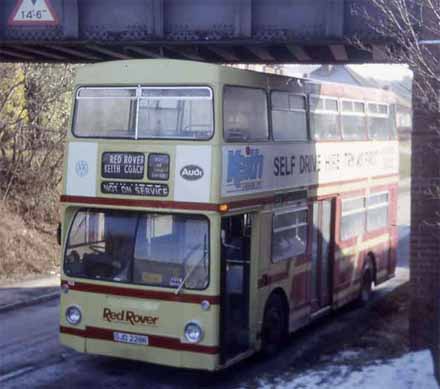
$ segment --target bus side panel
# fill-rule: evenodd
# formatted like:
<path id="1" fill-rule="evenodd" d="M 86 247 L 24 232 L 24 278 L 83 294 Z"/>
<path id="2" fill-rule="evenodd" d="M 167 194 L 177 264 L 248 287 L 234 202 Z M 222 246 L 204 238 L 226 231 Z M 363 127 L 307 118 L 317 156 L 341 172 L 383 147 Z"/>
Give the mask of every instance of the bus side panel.
<path id="1" fill-rule="evenodd" d="M 361 261 L 361 255 L 357 255 L 355 252 L 355 248 L 353 246 L 353 250 L 344 250 L 344 252 L 340 251 L 335 257 L 334 268 L 334 286 L 333 301 L 335 306 L 339 307 L 352 300 L 357 296 L 360 287 L 358 267 L 359 269 Z"/>
<path id="2" fill-rule="evenodd" d="M 256 290 L 258 305 L 256 310 L 255 319 L 251 321 L 255 327 L 257 343 L 256 346 L 257 351 L 261 345 L 261 337 L 264 314 L 265 305 L 271 290 L 270 290 L 269 286 L 265 281 L 271 267 L 271 246 L 272 224 L 272 211 L 267 212 L 263 212 L 259 215 L 260 225 L 259 255 L 258 260 L 257 290 Z"/>
<path id="3" fill-rule="evenodd" d="M 312 290 L 311 275 L 311 265 L 309 257 L 301 259 L 299 258 L 294 261 L 295 265 L 293 266 L 293 276 L 289 277 L 291 284 L 291 289 L 289 297 L 290 304 L 289 319 L 289 331 L 295 331 L 309 322 L 311 310 L 311 294 Z"/>
<path id="4" fill-rule="evenodd" d="M 372 253 L 375 259 L 376 271 L 376 285 L 380 284 L 393 277 L 395 273 L 397 255 L 398 237 L 397 205 L 398 195 L 398 186 L 393 184 L 374 188 L 371 192 L 373 194 L 376 192 L 387 191 L 389 194 L 388 221 L 387 226 L 379 231 L 374 231 L 371 233 L 366 233 L 364 237 L 364 256 L 367 257 L 368 253 Z"/>

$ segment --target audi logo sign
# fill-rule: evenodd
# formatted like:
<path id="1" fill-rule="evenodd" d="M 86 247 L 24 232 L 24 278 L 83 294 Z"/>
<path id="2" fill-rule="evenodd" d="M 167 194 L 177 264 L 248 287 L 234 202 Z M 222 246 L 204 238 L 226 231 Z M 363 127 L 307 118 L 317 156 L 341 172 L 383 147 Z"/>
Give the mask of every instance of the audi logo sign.
<path id="1" fill-rule="evenodd" d="M 186 180 L 193 181 L 197 180 L 203 177 L 204 173 L 203 169 L 200 167 L 196 165 L 186 165 L 181 169 L 180 174 L 181 177 Z"/>

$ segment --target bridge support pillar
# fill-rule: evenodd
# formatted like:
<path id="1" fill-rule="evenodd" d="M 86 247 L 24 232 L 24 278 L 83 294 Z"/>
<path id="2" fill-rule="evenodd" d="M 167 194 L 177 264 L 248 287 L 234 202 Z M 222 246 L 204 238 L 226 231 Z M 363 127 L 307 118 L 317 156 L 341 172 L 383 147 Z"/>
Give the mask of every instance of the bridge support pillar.
<path id="1" fill-rule="evenodd" d="M 434 357 L 437 379 L 440 380 L 440 100 L 440 83 L 433 85 L 437 98 L 433 99 L 433 94 L 428 93 L 416 85 L 427 85 L 423 75 L 415 68 L 413 105 L 414 113 L 412 145 L 411 236 L 410 283 L 411 292 L 410 313 L 410 342 L 413 349 L 431 348 Z M 433 48 L 433 55 L 440 59 L 440 48 Z"/>

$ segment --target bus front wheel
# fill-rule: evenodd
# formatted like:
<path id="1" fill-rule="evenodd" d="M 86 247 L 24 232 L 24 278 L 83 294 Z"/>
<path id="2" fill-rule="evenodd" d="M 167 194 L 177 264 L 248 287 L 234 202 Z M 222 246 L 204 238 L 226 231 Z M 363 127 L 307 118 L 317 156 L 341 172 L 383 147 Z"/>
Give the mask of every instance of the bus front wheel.
<path id="1" fill-rule="evenodd" d="M 287 326 L 286 313 L 282 298 L 279 294 L 272 294 L 267 302 L 264 314 L 262 333 L 262 354 L 269 356 L 275 354 L 281 347 L 287 335 Z"/>

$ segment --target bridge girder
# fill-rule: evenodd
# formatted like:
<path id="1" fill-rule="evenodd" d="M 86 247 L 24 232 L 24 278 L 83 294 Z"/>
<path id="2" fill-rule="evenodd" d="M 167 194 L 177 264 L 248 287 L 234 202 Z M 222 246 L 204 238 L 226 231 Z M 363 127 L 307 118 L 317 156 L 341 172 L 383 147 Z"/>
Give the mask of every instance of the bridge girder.
<path id="1" fill-rule="evenodd" d="M 163 57 L 198 60 L 221 63 L 357 63 L 387 61 L 382 57 L 374 57 L 381 50 L 360 50 L 352 41 L 357 38 L 370 46 L 379 47 L 391 43 L 375 32 L 355 9 L 360 6 L 368 7 L 371 14 L 375 12 L 367 0 L 134 0 L 2 0 L 0 4 L 0 61 L 9 61 L 92 62 L 125 58 L 159 58 Z M 45 22 L 30 14 L 20 13 L 27 8 L 20 8 L 23 2 L 50 9 L 54 20 Z"/>

